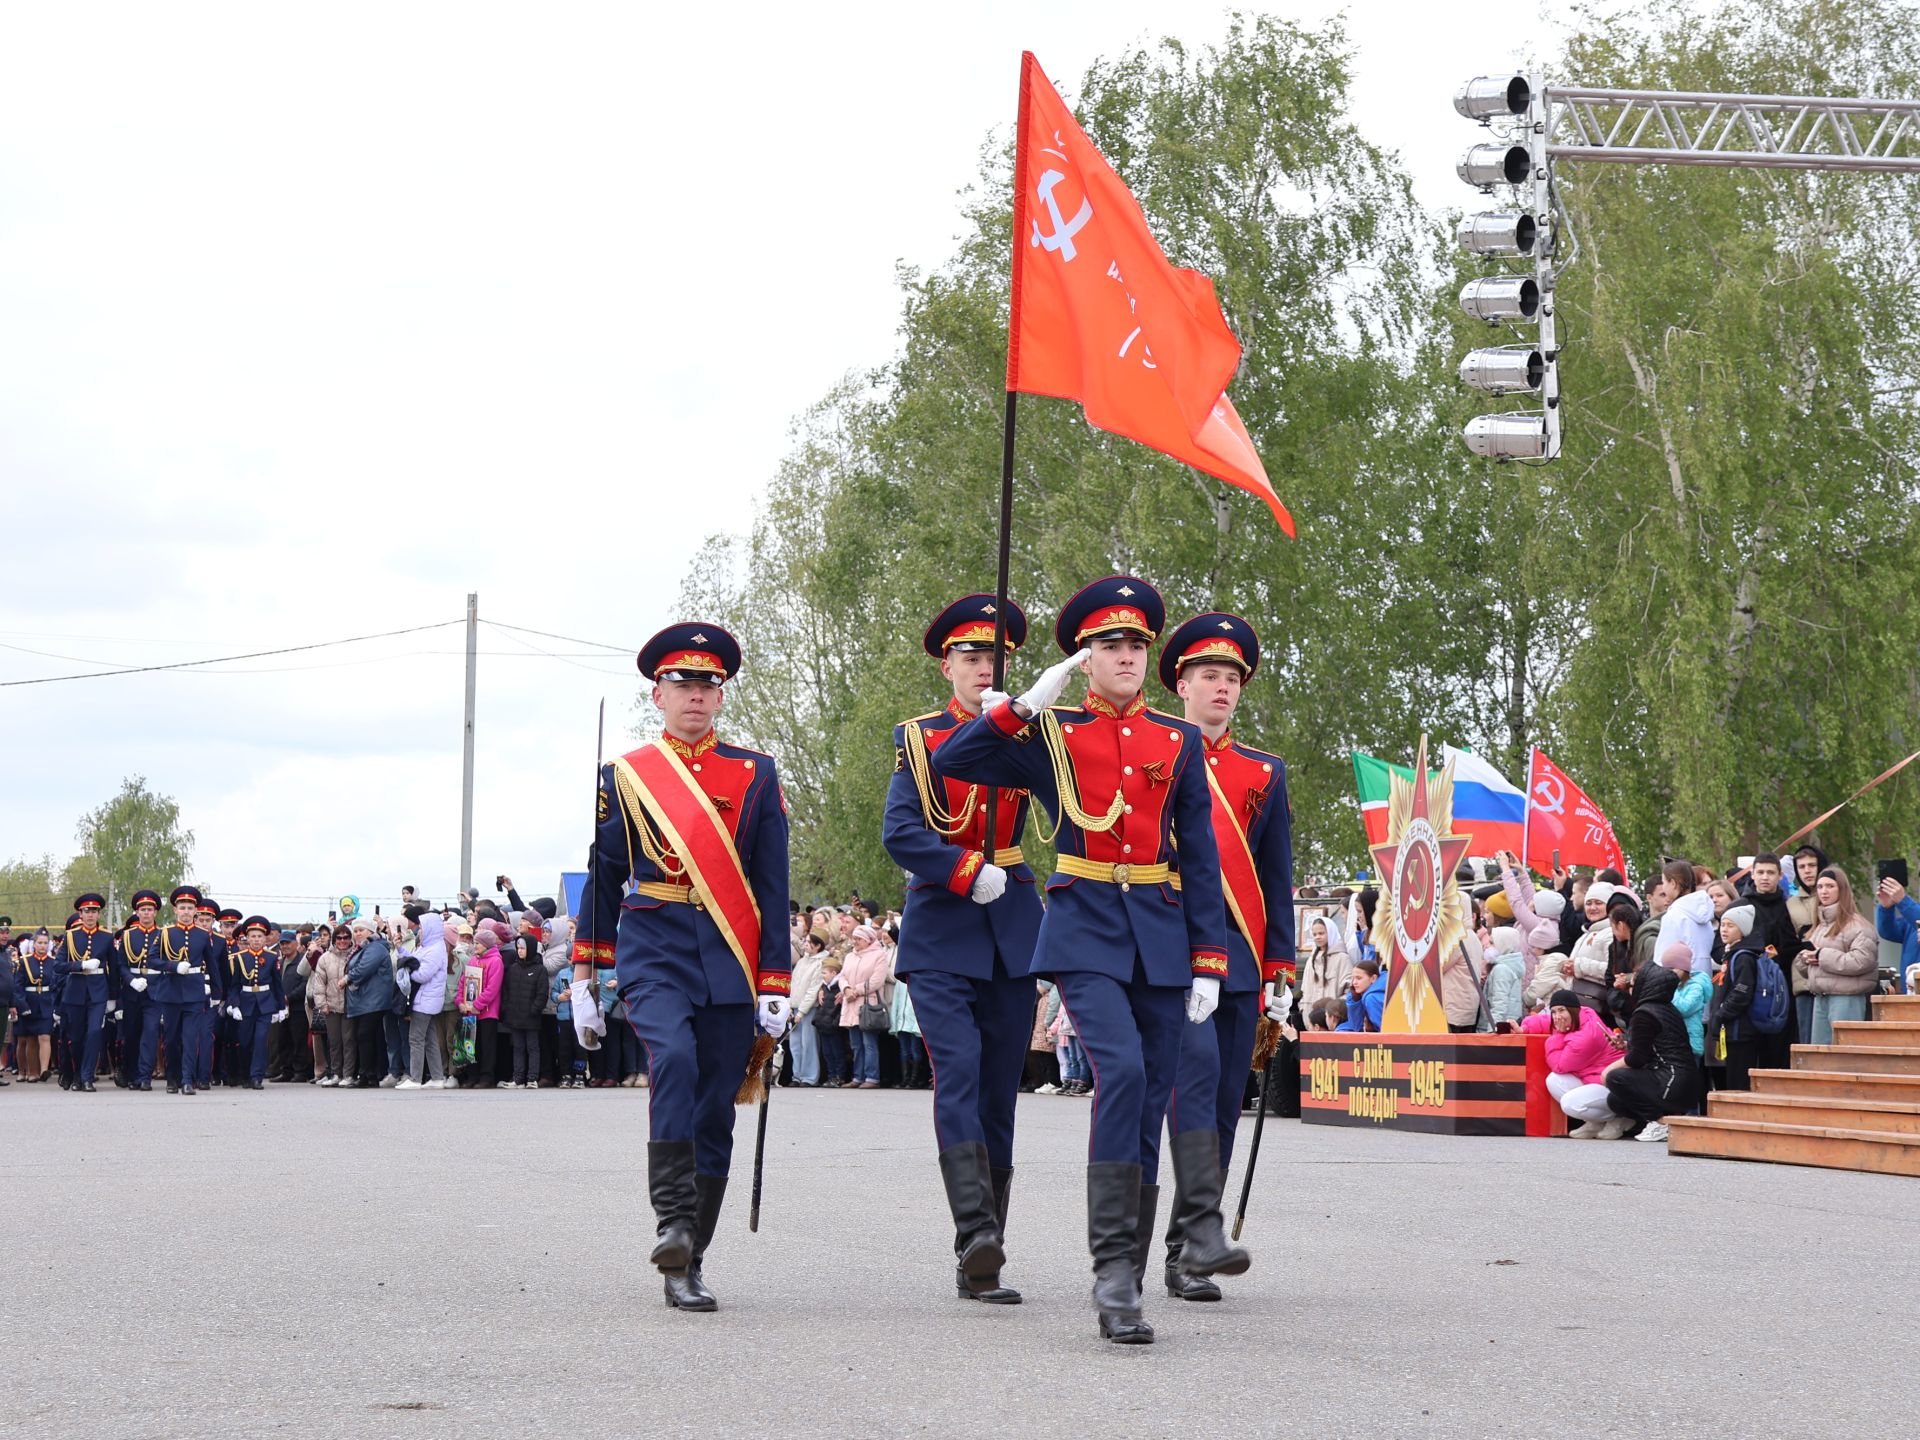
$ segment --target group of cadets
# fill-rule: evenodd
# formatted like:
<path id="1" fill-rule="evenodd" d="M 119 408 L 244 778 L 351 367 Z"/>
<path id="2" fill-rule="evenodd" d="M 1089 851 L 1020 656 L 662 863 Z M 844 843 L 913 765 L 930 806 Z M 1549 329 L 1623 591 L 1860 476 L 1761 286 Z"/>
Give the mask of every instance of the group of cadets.
<path id="1" fill-rule="evenodd" d="M 167 1093 L 192 1095 L 217 1083 L 263 1089 L 269 1025 L 286 1014 L 276 932 L 264 918 L 216 907 L 191 884 L 172 891 L 173 924 L 157 925 L 161 897 L 151 889 L 137 891 L 127 927 L 115 935 L 99 924 L 106 901 L 92 891 L 78 896 L 63 935 L 55 939 L 42 932 L 12 961 L 16 1044 L 50 1042 L 54 1069 L 62 1089 L 93 1094 L 103 1057 L 110 1054 L 116 1086 L 149 1092 L 157 1061 L 164 1056 Z"/>
<path id="2" fill-rule="evenodd" d="M 1157 1216 L 1163 1129 L 1174 1179 L 1163 1280 L 1173 1298 L 1220 1300 L 1216 1276 L 1244 1273 L 1251 1259 L 1225 1237 L 1221 1196 L 1259 1017 L 1287 1018 L 1294 957 L 1290 823 L 1284 762 L 1235 738 L 1230 727 L 1243 685 L 1259 665 L 1259 638 L 1244 617 L 1209 611 L 1176 628 L 1161 652 L 1157 676 L 1182 704 L 1178 715 L 1149 707 L 1143 693 L 1166 617 L 1162 596 L 1142 579 L 1117 575 L 1084 587 L 1062 607 L 1054 637 L 1065 656 L 1016 698 L 992 688 L 997 664 L 1025 643 L 1029 622 L 1018 606 L 968 594 L 939 612 L 923 639 L 952 693 L 945 707 L 894 727 L 896 762 L 882 822 L 886 850 L 910 877 L 895 971 L 910 991 L 934 1076 L 933 1123 L 961 1299 L 1010 1306 L 1023 1297 L 1004 1281 L 1016 1100 L 1031 1028 L 1034 976 L 1054 982 L 1096 1075 L 1086 1176 L 1088 1237 L 1100 1334 L 1117 1344 L 1151 1343 L 1141 1298 Z M 670 1307 L 711 1311 L 717 1304 L 701 1273 L 728 1183 L 735 1104 L 788 1022 L 787 813 L 772 757 L 718 741 L 713 728 L 742 654 L 720 626 L 685 622 L 656 634 L 638 655 L 666 734 L 604 767 L 576 943 L 573 1023 L 592 1048 L 594 974 L 610 968 L 652 1062 L 648 1172 L 658 1267 Z M 1036 803 L 1045 814 L 1059 857 L 1043 906 L 1021 844 Z M 1087 680 L 1085 697 L 1059 704 L 1076 672 Z"/>

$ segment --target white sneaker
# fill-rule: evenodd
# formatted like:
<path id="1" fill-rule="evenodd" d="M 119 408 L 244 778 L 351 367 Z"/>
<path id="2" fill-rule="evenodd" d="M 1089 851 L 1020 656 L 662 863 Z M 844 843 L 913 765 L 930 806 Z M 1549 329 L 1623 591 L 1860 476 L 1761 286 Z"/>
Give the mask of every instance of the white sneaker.
<path id="1" fill-rule="evenodd" d="M 322 1078 L 317 1082 L 320 1087 L 332 1087 L 338 1084 L 337 1078 L 331 1076 L 327 1076 Z"/>
<path id="2" fill-rule="evenodd" d="M 1636 1138 L 1639 1141 L 1651 1143 L 1665 1142 L 1669 1139 L 1670 1131 L 1668 1126 L 1662 1122 L 1656 1121 L 1647 1125 Z"/>
<path id="3" fill-rule="evenodd" d="M 421 1083 L 408 1076 L 397 1083 L 394 1088 L 399 1089 L 416 1089 L 425 1088 Z"/>
<path id="4" fill-rule="evenodd" d="M 1633 1127 L 1634 1121 L 1616 1117 L 1605 1122 L 1594 1138 L 1605 1141 L 1622 1140 Z"/>
<path id="5" fill-rule="evenodd" d="M 457 1088 L 457 1081 L 451 1076 L 447 1076 L 436 1082 L 429 1082 L 429 1088 L 436 1086 L 443 1089 L 450 1089 Z"/>
<path id="6" fill-rule="evenodd" d="M 380 1079 L 378 1088 L 396 1088 L 398 1081 L 390 1074 Z"/>
<path id="7" fill-rule="evenodd" d="M 1597 1138 L 1602 1127 L 1602 1123 L 1595 1121 L 1586 1121 L 1568 1133 L 1568 1138 L 1585 1140 Z"/>
<path id="8" fill-rule="evenodd" d="M 1049 1083 L 1036 1087 L 1034 1094 L 1049 1095 L 1059 1093 L 1060 1087 Z"/>

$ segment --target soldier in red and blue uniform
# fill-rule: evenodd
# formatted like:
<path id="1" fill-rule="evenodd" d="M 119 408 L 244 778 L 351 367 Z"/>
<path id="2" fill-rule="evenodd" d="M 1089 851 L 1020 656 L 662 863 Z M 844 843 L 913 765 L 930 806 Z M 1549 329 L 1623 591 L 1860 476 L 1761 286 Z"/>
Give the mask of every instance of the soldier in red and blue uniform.
<path id="1" fill-rule="evenodd" d="M 730 1168 L 736 1097 L 754 1050 L 756 1028 L 777 1039 L 789 1020 L 788 819 L 775 761 L 767 754 L 720 741 L 712 728 L 742 657 L 736 639 L 715 624 L 680 623 L 656 633 L 636 656 L 665 724 L 663 738 L 601 768 L 595 835 L 579 907 L 574 949 L 573 1022 L 584 1040 L 596 1011 L 593 980 L 598 971 L 613 969 L 633 1029 L 648 1053 L 650 1081 L 648 1180 L 657 1238 L 648 1259 L 663 1275 L 667 1304 L 682 1310 L 714 1310 L 718 1303 L 703 1279 L 703 1263 L 722 1209 Z M 731 868 L 703 870 L 713 895 L 696 883 L 694 869 L 719 857 Z M 671 803 L 667 826 L 648 807 L 665 793 Z M 651 784 L 660 770 L 679 790 Z"/>
<path id="2" fill-rule="evenodd" d="M 202 1076 L 203 1083 L 210 1077 L 212 1085 L 230 1087 L 241 1085 L 239 1026 L 231 1014 L 226 993 L 233 983 L 231 960 L 242 943 L 239 931 L 243 913 L 234 907 L 223 907 L 217 910 L 214 931 L 219 962 L 214 971 L 213 1006 L 207 1029 L 207 1069 Z"/>
<path id="3" fill-rule="evenodd" d="M 244 1063 L 245 1085 L 254 1090 L 264 1089 L 270 1024 L 284 1015 L 285 999 L 278 951 L 267 947 L 267 937 L 275 932 L 263 916 L 247 917 L 241 927 L 244 943 L 228 954 L 229 973 L 222 1014 L 233 1024 L 238 1063 Z"/>
<path id="4" fill-rule="evenodd" d="M 1209 1197 L 1217 1213 L 1220 1192 L 1198 1198 L 1188 1193 L 1180 1177 L 1229 1169 L 1259 1019 L 1265 1006 L 1263 987 L 1275 987 L 1275 1003 L 1281 1014 L 1288 1008 L 1295 963 L 1291 828 L 1285 764 L 1280 757 L 1239 742 L 1230 729 L 1244 683 L 1252 677 L 1261 656 L 1256 630 L 1243 617 L 1225 612 L 1202 613 L 1177 628 L 1162 649 L 1157 672 L 1163 685 L 1181 699 L 1185 718 L 1201 730 L 1215 807 L 1228 806 L 1259 894 L 1238 905 L 1222 853 L 1222 890 L 1228 900 L 1227 969 L 1219 1010 L 1184 1034 L 1175 1088 L 1166 1119 L 1176 1164 L 1176 1191 L 1167 1229 L 1164 1282 L 1170 1296 L 1191 1301 L 1212 1301 L 1222 1297 L 1218 1285 L 1208 1276 L 1188 1274 L 1179 1266 L 1188 1228 Z M 1136 1264 L 1144 1273 L 1157 1201 L 1157 1185 L 1148 1186 L 1152 1200 L 1142 1199 L 1142 1242 Z M 1156 1179 L 1159 1135 L 1155 1135 L 1146 1167 L 1149 1180 Z M 1261 953 L 1254 954 L 1249 928 L 1260 938 Z M 1213 815 L 1217 839 L 1222 815 Z"/>
<path id="5" fill-rule="evenodd" d="M 75 898 L 75 917 L 55 952 L 53 968 L 61 1021 L 62 1088 L 93 1094 L 112 982 L 112 936 L 98 925 L 106 901 L 90 891 Z"/>
<path id="6" fill-rule="evenodd" d="M 152 889 L 141 889 L 133 897 L 133 922 L 119 935 L 115 963 L 123 1014 L 119 1024 L 120 1052 L 116 1065 L 116 1084 L 128 1089 L 149 1091 L 158 1047 L 162 1008 L 152 993 L 159 966 L 156 919 L 161 897 Z"/>
<path id="7" fill-rule="evenodd" d="M 983 713 L 933 752 L 932 770 L 952 779 L 1028 789 L 1056 821 L 1059 857 L 1034 955 L 1033 971 L 1054 981 L 1095 1074 L 1095 1091 L 1087 1173 L 1089 1238 L 1101 1335 L 1119 1344 L 1151 1343 L 1134 1266 L 1148 1138 L 1158 1135 L 1174 1083 L 1184 1027 L 1211 1014 L 1227 973 L 1226 926 L 1199 727 L 1149 708 L 1141 696 L 1152 644 L 1164 624 L 1164 602 L 1151 584 L 1117 575 L 1091 584 L 1067 601 L 1056 624 L 1056 641 L 1067 656 L 1021 697 L 983 696 Z M 1217 1230 L 1190 1234 L 1180 1262 L 1187 1273 L 1240 1273 L 1250 1261 Z M 1090 685 L 1083 704 L 1054 705 L 1074 671 L 1084 671 Z M 1184 893 L 1172 889 L 1173 835 L 1177 832 L 1189 877 Z"/>
<path id="8" fill-rule="evenodd" d="M 174 923 L 161 929 L 158 936 L 159 972 L 149 993 L 157 992 L 162 1011 L 162 1039 L 166 1060 L 167 1094 L 196 1094 L 197 1065 L 193 1052 L 195 1043 L 205 1031 L 209 1007 L 209 973 L 217 962 L 211 933 L 197 923 L 202 895 L 194 885 L 176 886 L 168 899 L 174 910 Z"/>
<path id="9" fill-rule="evenodd" d="M 934 1124 L 942 1175 L 955 1227 L 958 1296 L 1002 1304 L 1019 1303 L 1020 1292 L 1000 1283 L 1007 1206 L 1013 1172 L 1014 1112 L 1033 1023 L 1032 954 L 1043 914 L 1034 877 L 1020 848 L 1029 803 L 1023 788 L 1000 788 L 990 805 L 987 787 L 933 776 L 930 757 L 976 715 L 993 675 L 997 603 L 992 595 L 973 593 L 945 607 L 926 630 L 922 647 L 938 661 L 953 694 L 944 708 L 893 727 L 896 759 L 884 816 L 883 838 L 889 856 L 910 875 L 894 973 L 906 982 L 934 1075 Z M 1003 623 L 1009 652 L 1026 642 L 1028 617 L 1009 601 Z M 990 807 L 994 815 L 994 835 L 986 835 Z"/>

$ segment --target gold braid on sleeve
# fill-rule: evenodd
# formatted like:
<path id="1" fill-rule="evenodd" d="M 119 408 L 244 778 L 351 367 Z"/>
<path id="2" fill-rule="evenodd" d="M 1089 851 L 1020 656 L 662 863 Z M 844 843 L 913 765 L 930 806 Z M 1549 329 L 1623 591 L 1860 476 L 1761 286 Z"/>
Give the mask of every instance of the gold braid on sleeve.
<path id="1" fill-rule="evenodd" d="M 929 828 L 944 838 L 950 838 L 966 831 L 979 804 L 980 786 L 970 784 L 965 802 L 957 815 L 948 812 L 934 792 L 928 752 L 923 740 L 923 730 L 917 721 L 906 721 L 903 726 L 903 748 L 908 769 L 920 798 L 923 816 Z"/>
<path id="2" fill-rule="evenodd" d="M 631 852 L 631 835 L 637 831 L 643 854 L 667 880 L 677 880 L 684 871 L 684 862 L 668 848 L 664 839 L 657 837 L 640 798 L 624 767 L 616 766 L 614 772 L 619 799 L 625 815 L 629 837 L 629 873 L 635 873 Z"/>
<path id="3" fill-rule="evenodd" d="M 1104 816 L 1094 816 L 1080 806 L 1074 783 L 1071 762 L 1067 752 L 1060 722 L 1055 712 L 1050 708 L 1041 712 L 1037 719 L 1052 766 L 1055 783 L 1060 800 L 1060 813 L 1051 831 L 1042 835 L 1044 841 L 1052 843 L 1064 821 L 1070 820 L 1084 832 L 1103 833 L 1112 829 L 1123 812 L 1125 802 L 1122 792 L 1116 790 Z"/>

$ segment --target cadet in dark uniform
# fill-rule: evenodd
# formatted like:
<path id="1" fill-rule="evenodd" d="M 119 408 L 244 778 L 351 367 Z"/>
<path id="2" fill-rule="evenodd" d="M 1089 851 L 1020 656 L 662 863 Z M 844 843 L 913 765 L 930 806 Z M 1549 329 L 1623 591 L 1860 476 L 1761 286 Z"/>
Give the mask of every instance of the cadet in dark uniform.
<path id="1" fill-rule="evenodd" d="M 243 921 L 244 944 L 229 954 L 229 982 L 226 990 L 224 1014 L 233 1023 L 238 1055 L 245 1067 L 246 1083 L 252 1090 L 263 1090 L 268 1056 L 268 1033 L 271 1022 L 284 1016 L 285 1003 L 279 953 L 266 945 L 272 929 L 264 917 L 254 916 Z"/>
<path id="2" fill-rule="evenodd" d="M 158 932 L 159 972 L 149 993 L 157 992 L 162 1011 L 162 1043 L 166 1054 L 167 1094 L 196 1094 L 197 1062 L 192 1052 L 195 1041 L 205 1032 L 209 989 L 208 972 L 215 963 L 213 937 L 196 923 L 201 896 L 196 887 L 185 885 L 176 887 L 169 898 L 174 910 L 175 922 Z"/>
<path id="3" fill-rule="evenodd" d="M 154 890 L 142 889 L 133 896 L 134 920 L 119 936 L 116 964 L 123 1016 L 118 1028 L 121 1048 L 116 1067 L 116 1085 L 148 1092 L 158 1049 L 162 1008 L 153 997 L 152 986 L 159 967 L 156 920 L 160 898 Z"/>
<path id="4" fill-rule="evenodd" d="M 1215 1230 L 1262 1008 L 1262 986 L 1291 987 L 1295 961 L 1290 813 L 1284 761 L 1236 740 L 1230 727 L 1244 685 L 1259 665 L 1258 635 L 1242 616 L 1210 611 L 1186 622 L 1170 636 L 1159 658 L 1161 684 L 1181 698 L 1186 719 L 1202 730 L 1221 880 L 1230 920 L 1227 930 L 1228 967 L 1220 1007 L 1209 1019 L 1184 1031 L 1174 1094 L 1167 1115 L 1177 1185 L 1166 1235 L 1165 1287 L 1172 1297 L 1197 1301 L 1219 1300 L 1221 1291 L 1210 1277 L 1183 1272 L 1179 1262 L 1187 1235 L 1194 1226 Z M 1135 1263 L 1144 1273 L 1159 1188 L 1150 1182 L 1143 1194 L 1141 1240 Z M 1153 1136 L 1146 1178 L 1156 1180 L 1158 1134 Z"/>
<path id="5" fill-rule="evenodd" d="M 672 625 L 649 640 L 637 657 L 666 723 L 663 737 L 602 767 L 595 838 L 580 904 L 571 1001 L 576 1032 L 584 1032 L 598 1013 L 591 997 L 595 971 L 613 967 L 632 1026 L 648 1053 L 651 1090 L 648 1174 L 658 1238 L 649 1259 L 665 1276 L 666 1302 L 677 1309 L 713 1310 L 717 1302 L 703 1280 L 702 1265 L 722 1208 L 731 1159 L 735 1098 L 753 1053 L 756 1027 L 777 1039 L 789 1019 L 788 826 L 785 803 L 772 757 L 719 741 L 712 728 L 741 657 L 737 642 L 717 625 Z"/>
<path id="6" fill-rule="evenodd" d="M 1035 991 L 1029 968 L 1042 913 L 1033 875 L 1019 847 L 1029 802 L 1023 789 L 998 791 L 992 841 L 986 835 L 988 796 L 983 786 L 934 777 L 929 757 L 965 723 L 976 717 L 993 671 L 995 599 L 977 593 L 953 602 L 934 619 L 922 642 L 952 688 L 945 708 L 894 727 L 895 761 L 882 832 L 888 855 L 910 875 L 894 973 L 906 981 L 934 1075 L 934 1123 L 940 1166 L 955 1227 L 957 1294 L 998 1304 L 1019 1303 L 1020 1293 L 1000 1284 L 1007 1206 L 1013 1170 L 1014 1110 L 1033 1023 Z M 1029 626 L 1024 612 L 1009 602 L 1004 631 L 1009 652 L 1024 644 Z"/>
<path id="7" fill-rule="evenodd" d="M 89 892 L 74 899 L 77 923 L 67 931 L 55 962 L 59 975 L 61 1022 L 65 1060 L 62 1088 L 93 1094 L 111 985 L 112 937 L 98 925 L 105 902 L 100 895 Z"/>
<path id="8" fill-rule="evenodd" d="M 983 696 L 984 712 L 933 752 L 932 770 L 950 778 L 1028 789 L 1056 820 L 1059 857 L 1035 951 L 1033 972 L 1053 978 L 1093 1070 L 1096 1084 L 1087 1173 L 1089 1238 L 1101 1335 L 1117 1343 L 1151 1343 L 1134 1266 L 1149 1136 L 1158 1137 L 1175 1077 L 1184 1028 L 1211 1015 L 1228 970 L 1224 913 L 1200 730 L 1186 721 L 1148 709 L 1140 694 L 1148 668 L 1148 648 L 1164 622 L 1164 603 L 1152 585 L 1121 575 L 1090 584 L 1062 607 L 1055 640 L 1067 655 L 1019 699 Z M 1190 1233 L 1180 1263 L 1188 1274 L 1238 1273 L 1248 1267 L 1248 1255 L 1216 1237 Z M 1054 706 L 1072 674 L 1082 669 L 1090 682 L 1084 704 Z M 1190 881 L 1182 894 L 1170 885 L 1173 833 L 1177 832 Z"/>
<path id="9" fill-rule="evenodd" d="M 43 1082 L 50 1072 L 51 1042 L 55 1016 L 53 973 L 54 960 L 51 935 L 43 926 L 24 939 L 12 962 L 13 972 L 15 1064 L 24 1082 Z"/>
<path id="10" fill-rule="evenodd" d="M 214 1086 L 238 1086 L 242 1084 L 241 1049 L 238 1022 L 233 1017 L 226 993 L 233 983 L 232 957 L 242 946 L 239 928 L 243 913 L 232 907 L 218 909 L 215 930 L 219 960 L 214 972 L 217 977 L 214 998 L 216 1002 L 208 1024 L 209 1048 L 209 1075 Z"/>

